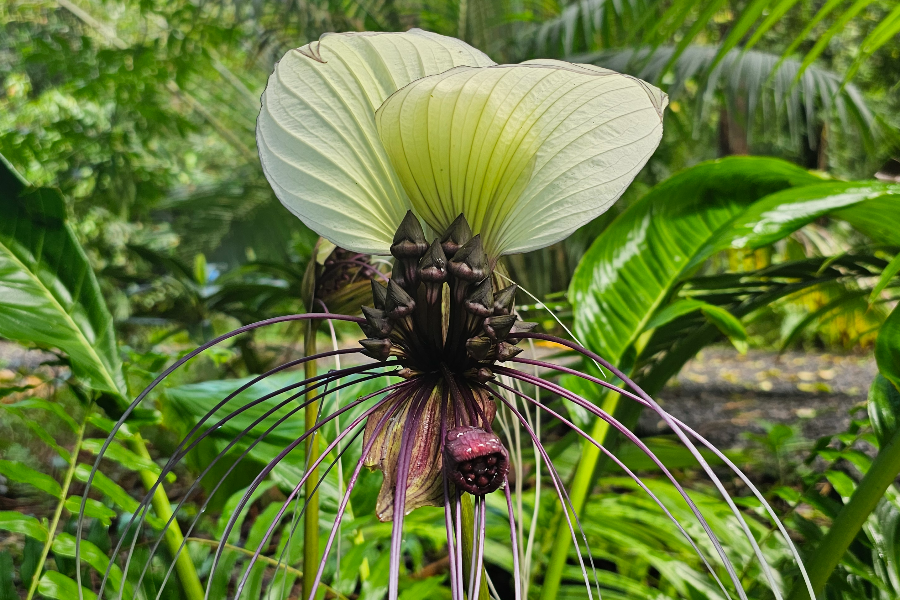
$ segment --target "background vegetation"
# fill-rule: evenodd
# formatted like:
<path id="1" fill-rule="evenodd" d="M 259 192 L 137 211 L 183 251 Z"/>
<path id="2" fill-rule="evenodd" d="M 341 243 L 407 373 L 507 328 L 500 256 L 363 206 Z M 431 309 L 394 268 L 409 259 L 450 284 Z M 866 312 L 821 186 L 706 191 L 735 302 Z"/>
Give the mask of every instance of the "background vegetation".
<path id="1" fill-rule="evenodd" d="M 23 367 L 0 370 L 0 598 L 75 598 L 74 519 L 94 456 L 125 405 L 168 364 L 195 345 L 242 324 L 304 310 L 304 278 L 317 238 L 279 205 L 262 175 L 253 139 L 259 96 L 277 58 L 327 31 L 427 29 L 464 39 L 503 63 L 545 56 L 598 64 L 649 79 L 671 94 L 663 144 L 621 202 L 562 244 L 507 261 L 507 273 L 535 297 L 519 310 L 548 330 L 568 330 L 656 394 L 701 348 L 717 342 L 776 351 L 792 348 L 878 354 L 879 376 L 848 431 L 814 442 L 785 476 L 773 480 L 768 465 L 791 442 L 783 431 L 771 430 L 764 455 L 733 454 L 783 518 L 829 598 L 896 598 L 900 593 L 900 491 L 891 483 L 897 474 L 900 320 L 897 310 L 900 233 L 900 6 L 888 0 L 553 0 L 439 1 L 366 0 L 190 1 L 12 0 L 0 9 L 0 337 L 45 351 Z M 264 333 L 243 335 L 180 372 L 119 434 L 85 507 L 90 519 L 82 586 L 95 592 L 122 530 L 181 438 L 208 408 L 246 378 L 301 354 L 302 328 L 284 324 Z M 550 423 L 543 432 L 584 520 L 608 598 L 719 598 L 719 590 L 662 514 L 566 428 Z M 157 493 L 139 554 L 160 540 L 163 549 L 140 585 L 137 571 L 110 571 L 139 597 L 197 598 L 198 585 L 212 585 L 211 598 L 224 596 L 248 559 L 242 549 L 266 530 L 287 484 L 304 468 L 304 456 L 293 457 L 257 497 L 225 552 L 227 568 L 209 576 L 210 553 L 248 479 L 232 476 L 215 495 L 207 484 L 178 511 L 179 530 L 156 534 L 204 467 L 248 422 L 210 436 Z M 533 537 L 525 570 L 534 597 L 583 597 L 584 591 L 557 505 L 539 488 L 550 480 L 527 449 L 519 481 L 525 538 Z M 373 495 L 364 493 L 354 503 L 335 594 L 376 599 L 386 593 L 380 563 L 390 530 L 370 517 Z M 413 514 L 404 597 L 445 594 L 440 568 L 443 521 L 426 510 Z M 303 570 L 302 547 L 287 518 L 265 564 L 256 565 L 250 597 L 289 597 Z M 666 455 L 692 484 L 692 494 L 716 516 L 723 506 L 684 455 Z M 765 517 L 753 522 L 773 563 L 782 564 L 785 594 L 797 579 Z M 492 579 L 503 591 L 512 568 L 511 554 L 498 541 L 488 554 Z M 303 428 L 298 424 L 250 450 L 253 464 L 265 463 Z M 753 599 L 774 597 L 759 567 L 749 563 L 742 574 Z M 634 427 L 640 413 L 614 396 L 590 398 Z M 736 557 L 749 555 L 725 512 L 717 530 Z M 323 484 L 323 527 L 342 481 L 339 468 Z M 183 536 L 190 540 L 170 584 L 162 581 Z M 613 444 L 603 427 L 571 412 L 572 420 Z M 646 465 L 639 465 L 660 495 L 672 494 Z M 331 347 L 330 331 L 321 327 L 319 345 Z M 672 441 L 657 435 L 647 442 L 663 449 Z M 352 338 L 354 330 L 338 328 L 334 336 Z M 622 263 L 623 247 L 638 258 Z M 744 497 L 748 515 L 760 507 Z"/>

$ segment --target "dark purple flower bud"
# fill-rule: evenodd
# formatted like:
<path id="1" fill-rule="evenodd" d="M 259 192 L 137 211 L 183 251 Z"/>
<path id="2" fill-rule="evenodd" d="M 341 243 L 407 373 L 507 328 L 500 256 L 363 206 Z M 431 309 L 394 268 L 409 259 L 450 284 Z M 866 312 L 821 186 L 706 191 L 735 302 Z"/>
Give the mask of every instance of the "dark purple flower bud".
<path id="1" fill-rule="evenodd" d="M 409 294 L 392 279 L 388 282 L 387 294 L 385 304 L 385 312 L 389 317 L 397 319 L 405 317 L 412 313 L 415 307 L 415 302 Z"/>
<path id="2" fill-rule="evenodd" d="M 369 307 L 363 306 L 361 309 L 367 323 L 368 329 L 367 333 L 370 337 L 377 338 L 387 338 L 393 327 L 392 323 L 386 316 L 383 310 L 374 309 Z"/>
<path id="3" fill-rule="evenodd" d="M 459 488 L 477 496 L 482 496 L 498 489 L 504 484 L 509 468 L 508 453 L 498 436 L 477 427 L 465 426 L 450 430 L 447 434 L 444 447 L 446 472 L 451 481 Z"/>
<path id="4" fill-rule="evenodd" d="M 383 310 L 387 295 L 387 287 L 375 279 L 371 279 L 371 283 L 373 299 L 374 308 Z"/>
<path id="5" fill-rule="evenodd" d="M 360 341 L 360 343 L 365 349 L 367 355 L 378 360 L 386 360 L 390 355 L 392 347 L 392 342 L 388 339 L 367 338 Z"/>
<path id="6" fill-rule="evenodd" d="M 515 297 L 518 287 L 516 284 L 512 284 L 496 293 L 494 297 L 494 315 L 508 315 L 512 313 L 514 307 Z"/>
<path id="7" fill-rule="evenodd" d="M 435 240 L 428 250 L 418 263 L 419 275 L 420 280 L 426 283 L 441 283 L 447 280 L 447 260 L 439 242 Z"/>
<path id="8" fill-rule="evenodd" d="M 392 255 L 399 259 L 419 258 L 427 251 L 428 245 L 421 225 L 416 217 L 411 211 L 407 211 L 394 237 L 390 250 Z"/>
<path id="9" fill-rule="evenodd" d="M 497 355 L 496 357 L 498 361 L 503 362 L 508 360 L 514 357 L 523 351 L 523 349 L 511 344 L 502 341 L 497 348 Z"/>
<path id="10" fill-rule="evenodd" d="M 482 244 L 480 235 L 476 235 L 457 250 L 453 257 L 448 264 L 448 268 L 455 277 L 461 280 L 469 282 L 474 282 L 479 281 L 485 278 L 487 263 Z"/>
<path id="11" fill-rule="evenodd" d="M 440 239 L 441 245 L 446 257 L 452 258 L 461 247 L 472 238 L 472 232 L 468 223 L 463 214 L 460 214 L 451 224 Z"/>
<path id="12" fill-rule="evenodd" d="M 538 324 L 533 322 L 529 322 L 517 321 L 508 336 L 508 341 L 511 343 L 516 344 L 522 339 L 515 336 L 516 333 L 528 332 L 535 328 Z"/>
<path id="13" fill-rule="evenodd" d="M 493 345 L 490 339 L 483 337 L 473 337 L 466 341 L 466 349 L 469 356 L 478 361 L 485 360 L 490 352 Z"/>
<path id="14" fill-rule="evenodd" d="M 485 318 L 491 315 L 493 311 L 493 302 L 492 287 L 490 278 L 485 278 L 481 283 L 477 285 L 464 301 L 464 307 L 470 313 L 480 317 Z"/>
<path id="15" fill-rule="evenodd" d="M 517 319 L 516 315 L 502 315 L 489 317 L 485 319 L 483 327 L 486 334 L 493 340 L 504 340 L 511 330 Z"/>

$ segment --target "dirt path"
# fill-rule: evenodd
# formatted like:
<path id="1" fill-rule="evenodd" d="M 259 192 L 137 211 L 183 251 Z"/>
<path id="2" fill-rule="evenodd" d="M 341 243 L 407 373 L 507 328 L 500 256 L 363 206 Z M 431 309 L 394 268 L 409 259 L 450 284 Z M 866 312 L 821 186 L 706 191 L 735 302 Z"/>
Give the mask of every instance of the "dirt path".
<path id="1" fill-rule="evenodd" d="M 798 425 L 805 438 L 812 439 L 844 431 L 851 421 L 850 411 L 865 401 L 869 385 L 877 372 L 873 355 L 843 355 L 790 352 L 779 356 L 770 352 L 751 351 L 743 357 L 731 348 L 716 347 L 706 349 L 688 363 L 682 371 L 665 389 L 660 396 L 660 402 L 669 411 L 721 447 L 738 447 L 746 444 L 742 432 L 762 432 L 761 421 Z M 645 413 L 640 424 L 642 434 L 662 430 L 659 419 Z"/>

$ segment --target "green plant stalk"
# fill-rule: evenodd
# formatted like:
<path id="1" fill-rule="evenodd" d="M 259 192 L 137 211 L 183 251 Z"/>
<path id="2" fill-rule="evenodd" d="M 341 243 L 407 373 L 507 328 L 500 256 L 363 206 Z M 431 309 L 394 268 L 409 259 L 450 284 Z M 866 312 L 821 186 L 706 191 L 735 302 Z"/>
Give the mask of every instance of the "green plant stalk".
<path id="1" fill-rule="evenodd" d="M 317 469 L 309 473 L 305 487 L 305 493 L 308 502 L 304 516 L 304 570 L 310 573 L 315 572 L 315 567 L 319 561 L 319 515 L 318 494 L 315 490 L 318 477 Z M 304 351 L 306 356 L 313 356 L 316 352 L 316 335 L 318 322 L 311 320 L 307 324 L 304 335 Z M 317 435 L 312 435 L 306 441 L 306 465 L 312 465 L 319 456 L 319 441 Z M 318 416 L 320 401 L 309 403 L 304 410 L 306 431 L 315 427 Z M 317 375 L 317 366 L 315 361 L 305 362 L 305 375 L 308 380 Z M 313 577 L 303 577 L 303 598 L 309 598 L 312 592 Z M 316 396 L 316 391 L 312 389 L 307 393 L 307 402 Z"/>
<path id="2" fill-rule="evenodd" d="M 805 562 L 807 570 L 814 592 L 819 595 L 831 575 L 871 513 L 877 506 L 888 487 L 900 473 L 900 429 L 898 429 L 880 451 L 848 502 L 842 509 L 832 524 L 827 534 L 822 538 L 810 560 Z M 794 586 L 788 600 L 810 600 L 807 589 L 802 580 L 798 580 Z"/>
<path id="3" fill-rule="evenodd" d="M 172 556 L 178 556 L 175 560 L 175 568 L 184 593 L 188 600 L 204 600 L 205 594 L 194 564 L 187 549 L 182 547 L 184 538 L 177 520 L 173 519 L 166 531 L 164 537 L 168 549 Z M 173 511 L 162 485 L 158 485 L 155 490 L 151 504 L 158 518 L 165 522 L 172 517 Z M 143 458 L 152 460 L 145 441 L 138 433 L 128 443 L 131 450 Z M 158 478 L 156 474 L 148 470 L 140 470 L 139 475 L 146 490 L 152 489 Z"/>
<path id="4" fill-rule="evenodd" d="M 558 595 L 562 577 L 572 540 L 571 533 L 561 510 L 567 510 L 574 528 L 576 514 L 581 512 L 586 502 L 596 468 L 601 455 L 600 450 L 592 444 L 585 442 L 569 493 L 572 510 L 562 507 L 558 516 L 557 534 L 554 539 L 550 558 L 547 565 L 542 585 L 541 600 L 555 600 Z M 597 418 L 591 430 L 591 437 L 603 445 L 610 431 L 610 425 L 605 421 Z M 619 394 L 611 393 L 606 395 L 601 408 L 609 414 L 614 414 L 621 398 Z"/>
<path id="5" fill-rule="evenodd" d="M 78 461 L 78 456 L 80 452 L 89 415 L 93 409 L 92 403 L 88 407 L 84 418 L 78 430 L 76 440 L 70 455 L 69 464 L 61 489 L 60 498 L 48 529 L 48 537 L 42 550 L 41 555 L 36 565 L 26 600 L 31 600 L 37 590 L 44 566 L 55 537 L 55 533 L 63 510 Z"/>
<path id="6" fill-rule="evenodd" d="M 462 555 L 463 561 L 463 570 L 467 581 L 471 574 L 472 565 L 471 560 L 472 552 L 474 544 L 474 506 L 470 495 L 464 494 L 461 499 L 461 517 L 463 549 Z M 483 572 L 481 577 L 479 590 L 477 594 L 478 600 L 490 600 L 489 592 L 485 573 Z"/>

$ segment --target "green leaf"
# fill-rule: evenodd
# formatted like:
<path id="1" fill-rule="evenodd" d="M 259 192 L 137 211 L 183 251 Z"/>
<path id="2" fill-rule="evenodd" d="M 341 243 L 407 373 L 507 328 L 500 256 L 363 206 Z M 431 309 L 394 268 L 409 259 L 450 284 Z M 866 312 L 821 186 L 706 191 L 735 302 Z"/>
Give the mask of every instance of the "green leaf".
<path id="1" fill-rule="evenodd" d="M 132 513 L 137 513 L 139 506 L 139 502 L 131 496 L 120 486 L 100 471 L 96 471 L 91 486 L 105 495 L 114 504 L 125 512 Z M 74 475 L 75 479 L 81 482 L 86 483 L 90 475 L 91 470 L 89 466 L 84 464 L 79 464 L 76 468 Z M 146 518 L 151 525 L 158 530 L 162 530 L 165 524 L 162 520 L 148 513 Z"/>
<path id="2" fill-rule="evenodd" d="M 0 474 L 1 474 L 16 482 L 28 484 L 58 499 L 61 495 L 61 488 L 58 482 L 47 474 L 41 473 L 21 463 L 12 461 L 0 460 Z"/>
<path id="3" fill-rule="evenodd" d="M 37 409 L 52 413 L 63 421 L 75 433 L 78 429 L 78 423 L 68 414 L 63 406 L 57 403 L 35 398 L 30 398 L 11 404 L 5 406 L 9 409 Z"/>
<path id="4" fill-rule="evenodd" d="M 47 571 L 42 575 L 39 583 L 38 592 L 45 597 L 57 600 L 71 600 L 75 598 L 79 598 L 79 592 L 77 583 L 72 579 L 56 571 Z M 81 590 L 83 600 L 97 600 L 98 596 L 89 589 L 82 587 Z"/>
<path id="5" fill-rule="evenodd" d="M 735 218 L 763 197 L 786 188 L 816 183 L 822 180 L 784 161 L 766 158 L 734 157 L 701 164 L 678 174 L 653 188 L 649 193 L 622 213 L 595 241 L 579 264 L 572 281 L 569 295 L 575 307 L 576 334 L 590 348 L 614 363 L 620 362 L 628 347 L 632 345 L 657 309 L 667 301 L 675 285 L 700 258 L 699 254 L 713 238 Z"/>
<path id="6" fill-rule="evenodd" d="M 880 241 L 886 226 L 890 229 L 895 222 L 898 228 L 892 231 L 900 231 L 900 185 L 875 182 L 829 182 L 781 190 L 762 199 L 736 218 L 730 227 L 722 229 L 696 257 L 693 264 L 697 263 L 714 252 L 728 248 L 758 248 L 776 242 L 821 216 L 831 215 L 848 221 L 863 233 Z"/>
<path id="7" fill-rule="evenodd" d="M 109 559 L 106 554 L 90 541 L 82 539 L 80 543 L 79 554 L 81 559 L 101 575 L 105 574 L 109 564 Z M 76 538 L 68 533 L 60 533 L 53 542 L 52 549 L 55 554 L 70 558 L 75 558 L 76 552 Z M 109 573 L 109 582 L 106 588 L 117 592 L 122 584 L 122 572 L 119 566 L 114 563 Z M 133 598 L 133 589 L 130 583 L 126 582 L 124 592 L 126 598 Z"/>
<path id="8" fill-rule="evenodd" d="M 877 374 L 870 388 L 868 398 L 868 413 L 880 447 L 884 446 L 895 432 L 900 424 L 900 391 L 895 387 L 881 374 Z"/>
<path id="9" fill-rule="evenodd" d="M 119 397 L 126 396 L 126 387 L 116 346 L 112 318 L 105 305 L 97 281 L 86 256 L 66 220 L 66 207 L 58 190 L 29 188 L 5 160 L 0 162 L 0 259 L 0 336 L 13 340 L 62 350 L 68 355 L 74 374 L 92 388 Z"/>
<path id="10" fill-rule="evenodd" d="M 0 530 L 21 534 L 32 538 L 40 542 L 46 542 L 48 534 L 47 528 L 34 517 L 14 511 L 0 511 Z"/>
<path id="11" fill-rule="evenodd" d="M 96 500 L 88 498 L 85 504 L 84 513 L 85 517 L 98 519 L 103 525 L 108 526 L 111 524 L 111 520 L 116 516 L 115 512 Z M 68 498 L 65 503 L 65 508 L 73 515 L 80 515 L 82 496 L 74 495 Z"/>
<path id="12" fill-rule="evenodd" d="M 882 326 L 876 341 L 875 357 L 880 373 L 900 391 L 900 307 L 895 307 Z"/>
<path id="13" fill-rule="evenodd" d="M 891 280 L 900 270 L 900 253 L 898 253 L 883 270 L 876 285 L 873 289 L 868 299 L 869 305 L 876 301 L 881 293 L 889 284 Z"/>

